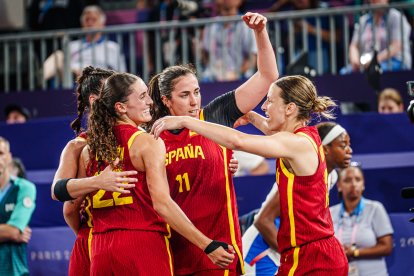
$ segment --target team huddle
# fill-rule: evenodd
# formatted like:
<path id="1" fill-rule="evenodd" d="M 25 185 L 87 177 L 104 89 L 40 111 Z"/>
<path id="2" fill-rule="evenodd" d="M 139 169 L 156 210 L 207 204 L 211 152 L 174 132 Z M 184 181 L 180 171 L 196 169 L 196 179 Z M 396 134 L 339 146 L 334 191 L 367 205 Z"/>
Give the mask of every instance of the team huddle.
<path id="1" fill-rule="evenodd" d="M 86 66 L 77 81 L 78 117 L 71 126 L 79 136 L 67 144 L 61 155 L 61 160 L 52 185 L 52 197 L 64 202 L 64 218 L 77 236 L 70 260 L 69 275 L 240 275 L 245 273 L 241 235 L 230 161 L 232 157 L 232 150 L 240 150 L 270 158 L 276 158 L 276 175 L 278 204 L 276 213 L 280 216 L 277 244 L 281 256 L 278 275 L 348 275 L 347 257 L 340 243 L 335 237 L 328 199 L 329 186 L 323 144 L 316 128 L 307 125 L 314 114 L 333 119 L 332 109 L 336 104 L 328 97 L 320 97 L 311 81 L 301 76 L 279 77 L 275 55 L 266 28 L 267 19 L 260 14 L 248 12 L 242 17 L 246 25 L 254 31 L 257 48 L 257 72 L 236 89 L 223 94 L 201 108 L 201 93 L 195 71 L 188 65 L 169 66 L 152 78 L 147 85 L 139 76 Z M 232 127 L 250 122 L 263 132 L 265 136 L 250 135 L 237 131 Z M 85 109 L 89 112 L 86 131 L 80 128 Z M 251 111 L 265 98 L 262 108 L 265 117 Z"/>

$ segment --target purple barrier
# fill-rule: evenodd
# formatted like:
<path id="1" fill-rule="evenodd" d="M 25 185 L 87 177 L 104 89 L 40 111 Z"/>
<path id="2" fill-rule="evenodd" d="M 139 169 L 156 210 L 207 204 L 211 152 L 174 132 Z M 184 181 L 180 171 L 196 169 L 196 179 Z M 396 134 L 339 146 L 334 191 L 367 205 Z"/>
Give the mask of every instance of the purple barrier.
<path id="1" fill-rule="evenodd" d="M 32 120 L 24 124 L 8 125 L 4 123 L 0 123 L 0 136 L 4 137 L 10 141 L 12 154 L 17 157 L 20 157 L 25 165 L 27 170 L 33 170 L 56 169 L 58 165 L 61 151 L 69 140 L 76 136 L 69 126 L 71 121 L 74 118 L 69 118 L 53 118 Z"/>
<path id="2" fill-rule="evenodd" d="M 28 108 L 37 117 L 66 116 L 75 116 L 76 112 L 76 99 L 74 95 L 74 90 L 49 90 L 47 91 L 39 91 L 29 92 L 23 91 L 19 93 L 0 94 L 0 121 L 4 120 L 4 115 L 1 111 L 9 104 L 14 103 L 18 103 Z M 369 105 L 372 110 L 376 110 L 376 94 L 369 86 L 363 74 L 351 74 L 346 76 L 332 75 L 327 75 L 314 78 L 314 82 L 320 94 L 330 96 L 339 101 L 365 103 Z M 383 74 L 381 80 L 382 87 L 392 87 L 400 91 L 404 99 L 405 105 L 407 106 L 409 99 L 406 92 L 406 81 L 414 80 L 414 76 L 413 71 L 403 71 L 399 72 L 388 72 Z M 210 83 L 202 83 L 201 88 L 203 99 L 203 103 L 205 104 L 224 92 L 237 88 L 241 83 L 239 80 L 234 82 Z"/>
<path id="3" fill-rule="evenodd" d="M 28 245 L 28 259 L 30 274 L 31 276 L 56 275 L 62 276 L 67 275 L 70 254 L 74 243 L 75 237 L 72 231 L 67 227 L 50 227 L 48 228 L 33 228 L 32 238 Z M 392 254 L 386 258 L 389 275 L 412 275 L 412 261 L 414 258 L 414 224 L 407 221 L 414 215 L 407 213 L 391 213 L 390 217 L 394 230 L 394 248 Z"/>
<path id="4" fill-rule="evenodd" d="M 74 233 L 67 227 L 49 227 L 47 228 L 32 228 L 32 238 L 28 245 L 28 262 L 30 275 L 35 276 L 42 276 L 47 275 L 62 276 L 67 275 L 70 256 L 75 239 Z"/>
<path id="5" fill-rule="evenodd" d="M 390 218 L 394 229 L 394 246 L 393 253 L 389 256 L 386 259 L 388 270 L 389 275 L 393 276 L 396 275 L 413 275 L 413 264 L 412 262 L 414 258 L 414 223 L 410 223 L 409 220 L 414 215 L 407 213 L 396 213 L 394 214 L 390 214 Z M 414 200 L 412 203 L 414 207 Z"/>

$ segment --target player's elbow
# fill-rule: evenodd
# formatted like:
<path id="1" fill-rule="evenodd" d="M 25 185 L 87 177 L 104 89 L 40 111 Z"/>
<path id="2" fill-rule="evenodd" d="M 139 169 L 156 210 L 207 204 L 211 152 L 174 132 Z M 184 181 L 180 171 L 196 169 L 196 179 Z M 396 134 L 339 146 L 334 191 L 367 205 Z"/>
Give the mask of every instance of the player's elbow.
<path id="1" fill-rule="evenodd" d="M 72 206 L 70 206 L 74 204 L 66 203 L 65 203 L 63 207 L 63 214 L 65 218 L 71 218 L 75 216 L 79 216 L 79 209 L 75 208 L 72 208 Z"/>
<path id="2" fill-rule="evenodd" d="M 51 187 L 51 198 L 54 200 L 58 201 L 57 197 L 56 197 L 54 192 L 55 186 L 55 182 L 54 182 Z"/>
<path id="3" fill-rule="evenodd" d="M 273 221 L 269 218 L 259 213 L 259 214 L 255 220 L 254 223 L 255 227 L 260 231 L 258 232 L 262 232 L 270 225 L 274 226 L 273 225 Z"/>
<path id="4" fill-rule="evenodd" d="M 228 141 L 226 147 L 233 150 L 242 150 L 243 152 L 244 148 L 243 137 L 238 133 L 232 137 L 228 137 Z"/>
<path id="5" fill-rule="evenodd" d="M 280 75 L 279 72 L 270 72 L 272 73 L 268 74 L 267 78 L 268 78 L 270 83 L 274 83 L 275 81 L 279 79 Z"/>

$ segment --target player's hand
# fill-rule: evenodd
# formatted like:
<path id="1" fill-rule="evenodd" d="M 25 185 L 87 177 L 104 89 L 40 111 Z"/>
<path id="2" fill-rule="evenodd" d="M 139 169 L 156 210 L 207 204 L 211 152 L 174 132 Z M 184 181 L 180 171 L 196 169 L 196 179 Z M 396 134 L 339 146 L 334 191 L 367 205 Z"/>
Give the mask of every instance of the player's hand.
<path id="1" fill-rule="evenodd" d="M 227 250 L 220 246 L 215 250 L 209 254 L 207 255 L 213 263 L 222 268 L 226 268 L 233 262 L 235 253 L 234 248 L 230 245 L 228 245 L 228 249 Z"/>
<path id="2" fill-rule="evenodd" d="M 161 118 L 154 122 L 154 123 L 151 129 L 150 134 L 153 134 L 156 139 L 157 139 L 164 130 L 169 130 L 180 129 L 184 128 L 183 123 L 183 122 L 186 117 L 187 116 L 164 116 L 166 117 Z"/>
<path id="3" fill-rule="evenodd" d="M 242 18 L 245 23 L 249 28 L 254 30 L 256 31 L 260 31 L 264 29 L 266 25 L 267 21 L 267 18 L 264 16 L 258 13 L 247 12 L 246 14 L 242 16 Z"/>
<path id="4" fill-rule="evenodd" d="M 245 114 L 238 119 L 236 119 L 238 120 L 234 123 L 233 128 L 237 128 L 237 127 L 249 124 L 250 122 L 248 118 L 248 114 L 250 113 L 247 113 Z"/>
<path id="5" fill-rule="evenodd" d="M 31 238 L 32 232 L 31 228 L 27 227 L 26 227 L 22 233 L 20 233 L 19 242 L 28 243 Z"/>
<path id="6" fill-rule="evenodd" d="M 238 160 L 233 157 L 230 160 L 229 165 L 229 169 L 233 176 L 237 171 L 239 166 L 238 161 Z"/>
<path id="7" fill-rule="evenodd" d="M 127 177 L 129 176 L 138 174 L 136 173 L 138 172 L 133 170 L 129 171 L 117 171 L 112 169 L 111 165 L 108 165 L 102 172 L 102 173 L 97 176 L 97 181 L 99 184 L 99 188 L 106 191 L 117 192 L 124 194 L 130 193 L 130 191 L 125 189 L 135 188 L 135 185 L 133 183 L 137 182 L 137 178 Z M 113 166 L 116 167 L 119 162 L 119 157 L 114 161 Z"/>

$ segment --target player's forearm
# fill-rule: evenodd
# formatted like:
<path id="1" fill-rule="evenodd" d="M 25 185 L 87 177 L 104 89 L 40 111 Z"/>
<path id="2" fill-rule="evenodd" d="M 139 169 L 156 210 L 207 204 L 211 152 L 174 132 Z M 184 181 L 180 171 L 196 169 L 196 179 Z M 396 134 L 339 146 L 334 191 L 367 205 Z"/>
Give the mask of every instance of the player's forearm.
<path id="1" fill-rule="evenodd" d="M 270 131 L 266 122 L 266 118 L 259 114 L 253 111 L 249 111 L 251 112 L 247 113 L 247 118 L 250 123 L 266 135 L 271 135 L 275 133 L 271 131 Z"/>
<path id="2" fill-rule="evenodd" d="M 276 60 L 275 54 L 269 38 L 268 32 L 264 27 L 261 31 L 255 30 L 255 37 L 258 51 L 257 54 L 257 64 L 258 72 L 260 73 L 261 77 L 266 79 L 269 83 L 273 82 L 277 80 L 279 76 Z"/>
<path id="3" fill-rule="evenodd" d="M 229 149 L 238 150 L 242 141 L 243 133 L 233 129 L 216 124 L 211 123 L 188 117 L 183 117 L 182 123 L 184 127 L 194 131 L 203 136 Z"/>
<path id="4" fill-rule="evenodd" d="M 153 200 L 154 208 L 159 215 L 176 231 L 181 235 L 187 239 L 202 250 L 203 250 L 209 245 L 212 240 L 207 237 L 203 234 L 195 227 L 184 213 L 174 201 L 171 198 L 167 199 L 162 200 Z"/>
<path id="5" fill-rule="evenodd" d="M 257 219 L 254 224 L 262 236 L 265 241 L 273 250 L 278 251 L 277 234 L 276 225 L 275 227 L 274 220 L 273 221 L 269 219 Z"/>
<path id="6" fill-rule="evenodd" d="M 72 198 L 76 198 L 84 196 L 90 193 L 100 189 L 99 181 L 98 177 L 95 176 L 91 177 L 76 179 L 70 179 L 67 185 L 67 189 L 69 193 Z"/>
<path id="7" fill-rule="evenodd" d="M 5 224 L 0 224 L 0 243 L 5 242 L 17 242 L 19 241 L 20 231 L 19 229 L 15 227 L 4 223 Z"/>
<path id="8" fill-rule="evenodd" d="M 75 234 L 76 235 L 79 229 L 80 225 L 80 211 L 81 205 L 85 197 L 81 197 L 74 200 L 65 202 L 63 208 L 63 212 L 64 218 L 67 224 L 72 230 Z"/>

